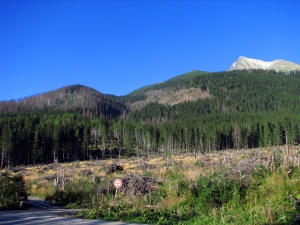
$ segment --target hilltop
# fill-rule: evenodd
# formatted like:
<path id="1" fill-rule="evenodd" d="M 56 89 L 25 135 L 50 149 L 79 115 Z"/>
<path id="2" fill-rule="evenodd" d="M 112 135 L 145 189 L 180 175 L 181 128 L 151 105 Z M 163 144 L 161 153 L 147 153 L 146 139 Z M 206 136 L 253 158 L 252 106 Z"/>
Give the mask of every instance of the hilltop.
<path id="1" fill-rule="evenodd" d="M 90 116 L 94 117 L 95 116 L 99 117 L 104 116 L 108 118 L 124 117 L 126 115 L 127 111 L 126 107 L 116 100 L 116 96 L 104 94 L 92 88 L 82 85 L 76 84 L 78 85 L 71 85 L 60 88 L 56 90 L 46 92 L 41 94 L 37 94 L 33 96 L 26 97 L 22 99 L 0 102 L 0 112 L 5 113 L 26 112 L 38 110 L 47 112 L 51 111 L 70 112 L 78 112 L 89 117 Z"/>
<path id="2" fill-rule="evenodd" d="M 35 110 L 58 111 L 64 111 L 66 112 L 75 111 L 88 116 L 103 116 L 109 118 L 124 118 L 132 112 L 139 110 L 150 104 L 157 103 L 166 106 L 174 106 L 188 102 L 207 101 L 211 103 L 217 101 L 225 102 L 230 99 L 230 104 L 232 104 L 232 97 L 223 100 L 223 96 L 228 96 L 232 88 L 229 86 L 232 78 L 234 83 L 237 75 L 234 71 L 239 71 L 242 73 L 254 74 L 253 78 L 258 79 L 267 86 L 267 80 L 272 83 L 279 81 L 280 74 L 292 74 L 300 71 L 300 65 L 284 60 L 276 60 L 269 62 L 240 56 L 231 66 L 228 72 L 216 72 L 212 73 L 196 70 L 177 76 L 163 82 L 142 87 L 124 96 L 116 96 L 109 94 L 104 94 L 90 87 L 79 85 L 71 85 L 54 90 L 17 100 L 5 101 L 0 102 L 0 113 L 22 112 Z M 258 88 L 250 85 L 256 85 L 254 80 L 243 76 L 239 81 L 240 85 L 235 89 L 234 94 L 241 91 L 240 87 L 249 86 L 248 91 L 249 93 Z M 228 107 L 223 105 L 221 111 L 228 111 Z M 220 77 L 222 80 L 217 88 L 215 83 L 220 82 Z M 289 77 L 287 81 L 296 79 L 293 77 Z M 267 75 L 276 74 L 271 78 Z M 264 77 L 256 75 L 262 73 Z M 285 78 L 280 78 L 284 82 Z M 251 96 L 248 100 L 252 101 Z"/>
<path id="3" fill-rule="evenodd" d="M 300 71 L 300 65 L 297 64 L 293 62 L 291 62 L 284 60 L 276 60 L 268 62 L 266 61 L 255 59 L 249 58 L 242 56 L 240 56 L 231 66 L 228 71 L 235 70 L 242 70 L 247 69 L 245 70 L 254 69 L 272 70 L 286 72 L 288 73 L 292 71 Z"/>

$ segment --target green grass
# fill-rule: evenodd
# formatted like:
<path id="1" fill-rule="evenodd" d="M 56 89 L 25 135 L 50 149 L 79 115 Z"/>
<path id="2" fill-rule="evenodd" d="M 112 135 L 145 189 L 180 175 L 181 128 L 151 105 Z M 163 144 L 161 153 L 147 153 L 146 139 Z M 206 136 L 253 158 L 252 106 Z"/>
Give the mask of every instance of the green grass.
<path id="1" fill-rule="evenodd" d="M 295 208 L 293 200 L 290 199 L 289 195 L 298 196 L 300 192 L 300 173 L 299 168 L 294 167 L 291 177 L 286 176 L 286 171 L 278 167 L 275 171 L 265 170 L 251 176 L 246 184 L 237 177 L 231 177 L 223 171 L 200 177 L 194 184 L 180 176 L 180 174 L 174 173 L 169 176 L 169 183 L 167 182 L 157 191 L 151 203 L 160 206 L 156 208 L 145 208 L 140 205 L 149 205 L 149 198 L 143 198 L 139 199 L 139 205 L 127 204 L 125 194 L 117 202 L 100 205 L 92 210 L 81 213 L 81 216 L 87 218 L 113 220 L 118 220 L 151 224 L 258 224 L 292 224 L 293 218 L 300 213 Z M 173 199 L 172 204 L 168 205 L 161 204 L 161 202 Z"/>
<path id="2" fill-rule="evenodd" d="M 232 162 L 227 165 L 214 164 L 213 169 L 205 164 L 203 160 L 199 159 L 193 163 L 179 167 L 175 165 L 167 168 L 163 166 L 156 169 L 142 172 L 147 176 L 162 180 L 162 185 L 157 187 L 154 191 L 142 196 L 131 196 L 120 191 L 115 196 L 115 190 L 110 182 L 117 176 L 121 178 L 127 175 L 121 173 L 106 176 L 98 183 L 93 183 L 89 180 L 77 180 L 73 183 L 69 183 L 64 190 L 57 191 L 50 196 L 54 202 L 66 204 L 70 207 L 88 207 L 89 210 L 79 213 L 81 217 L 92 219 L 100 219 L 151 224 L 180 224 L 184 225 L 219 224 L 278 224 L 293 224 L 294 219 L 300 212 L 295 206 L 295 200 L 291 196 L 300 199 L 300 169 L 298 165 L 284 157 L 284 153 L 272 158 L 272 152 L 268 157 L 269 161 L 264 161 L 265 165 L 257 165 L 255 170 L 241 173 L 234 173 L 239 167 L 238 162 Z M 187 172 L 199 169 L 205 169 L 205 173 L 196 173 L 196 177 L 187 176 Z M 108 193 L 102 191 L 110 183 L 111 188 Z M 253 158 L 259 158 L 259 155 L 254 155 Z M 295 155 L 291 158 L 299 157 Z"/>

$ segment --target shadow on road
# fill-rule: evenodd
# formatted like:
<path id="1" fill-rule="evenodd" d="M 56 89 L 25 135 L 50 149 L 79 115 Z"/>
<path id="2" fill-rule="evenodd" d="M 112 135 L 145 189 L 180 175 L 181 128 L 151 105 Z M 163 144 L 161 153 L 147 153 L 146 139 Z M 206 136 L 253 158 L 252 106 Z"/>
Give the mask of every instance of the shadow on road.
<path id="1" fill-rule="evenodd" d="M 55 208 L 55 206 L 51 204 L 51 203 L 38 198 L 33 196 L 29 196 L 27 201 L 26 202 L 27 206 L 31 208 L 38 209 L 46 209 Z"/>
<path id="2" fill-rule="evenodd" d="M 56 207 L 50 203 L 38 198 L 30 196 L 26 202 L 30 208 L 29 210 L 4 211 L 0 211 L 0 224 L 3 225 L 36 225 L 34 224 L 40 225 L 44 224 L 51 225 L 63 225 L 67 224 L 74 225 L 83 225 L 81 224 L 88 225 L 140 225 L 138 224 L 131 224 L 124 222 L 113 222 L 96 220 L 92 220 L 73 218 L 66 218 L 74 216 L 78 212 L 82 209 L 65 209 Z M 66 216 L 68 217 L 61 217 Z"/>

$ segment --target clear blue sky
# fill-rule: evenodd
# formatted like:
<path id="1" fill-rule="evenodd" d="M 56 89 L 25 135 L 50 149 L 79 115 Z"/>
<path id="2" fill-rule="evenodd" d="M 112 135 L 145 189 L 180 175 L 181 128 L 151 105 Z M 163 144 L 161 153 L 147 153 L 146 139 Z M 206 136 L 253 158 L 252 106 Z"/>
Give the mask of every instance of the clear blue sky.
<path id="1" fill-rule="evenodd" d="M 0 0 L 0 100 L 16 99 L 56 89 L 66 85 L 77 84 L 87 85 L 107 94 L 124 95 L 143 86 L 159 82 L 195 69 L 207 71 L 225 71 L 240 55 L 270 61 L 276 59 L 284 59 L 300 64 L 300 0 L 294 0 L 229 0 L 225 1 L 189 0 L 74 0 Z"/>

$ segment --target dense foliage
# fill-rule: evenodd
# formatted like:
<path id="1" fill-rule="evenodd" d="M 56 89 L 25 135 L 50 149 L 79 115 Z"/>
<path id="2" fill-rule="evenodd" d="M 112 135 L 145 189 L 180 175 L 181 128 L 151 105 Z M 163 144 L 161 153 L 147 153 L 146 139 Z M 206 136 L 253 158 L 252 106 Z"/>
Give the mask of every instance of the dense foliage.
<path id="1" fill-rule="evenodd" d="M 0 210 L 14 208 L 18 207 L 20 202 L 25 199 L 27 199 L 27 193 L 25 185 L 25 182 L 22 175 L 20 174 L 13 175 L 7 172 L 3 172 L 5 173 L 0 173 Z"/>
<path id="2" fill-rule="evenodd" d="M 193 87 L 209 92 L 212 97 L 208 99 L 182 103 L 170 106 L 153 102 L 140 109 L 129 113 L 125 119 L 126 109 L 122 107 L 122 103 L 118 103 L 116 97 L 110 98 L 115 106 L 110 108 L 105 103 L 100 114 L 96 111 L 76 110 L 38 110 L 34 108 L 30 111 L 17 111 L 13 113 L 1 114 L 0 119 L 0 163 L 1 168 L 11 165 L 45 163 L 52 162 L 56 159 L 60 161 L 82 159 L 93 157 L 107 157 L 104 150 L 121 154 L 127 152 L 148 155 L 155 151 L 161 151 L 169 153 L 188 152 L 200 152 L 233 148 L 263 147 L 267 146 L 298 143 L 300 139 L 300 96 L 297 91 L 300 84 L 300 73 L 286 74 L 277 73 L 273 71 L 259 71 L 238 71 L 211 73 L 195 72 L 157 85 L 153 85 L 128 95 L 126 101 L 121 99 L 123 103 L 143 98 L 145 89 L 152 89 L 171 88 L 175 91 L 179 89 Z M 81 90 L 80 94 L 94 91 L 75 85 L 72 89 L 63 89 L 62 93 L 70 99 L 72 90 L 79 100 L 81 95 L 76 91 Z M 81 104 L 86 105 L 88 101 L 80 101 L 77 106 Z M 119 111 L 113 110 L 119 105 Z M 89 95 L 84 94 L 85 98 Z"/>

